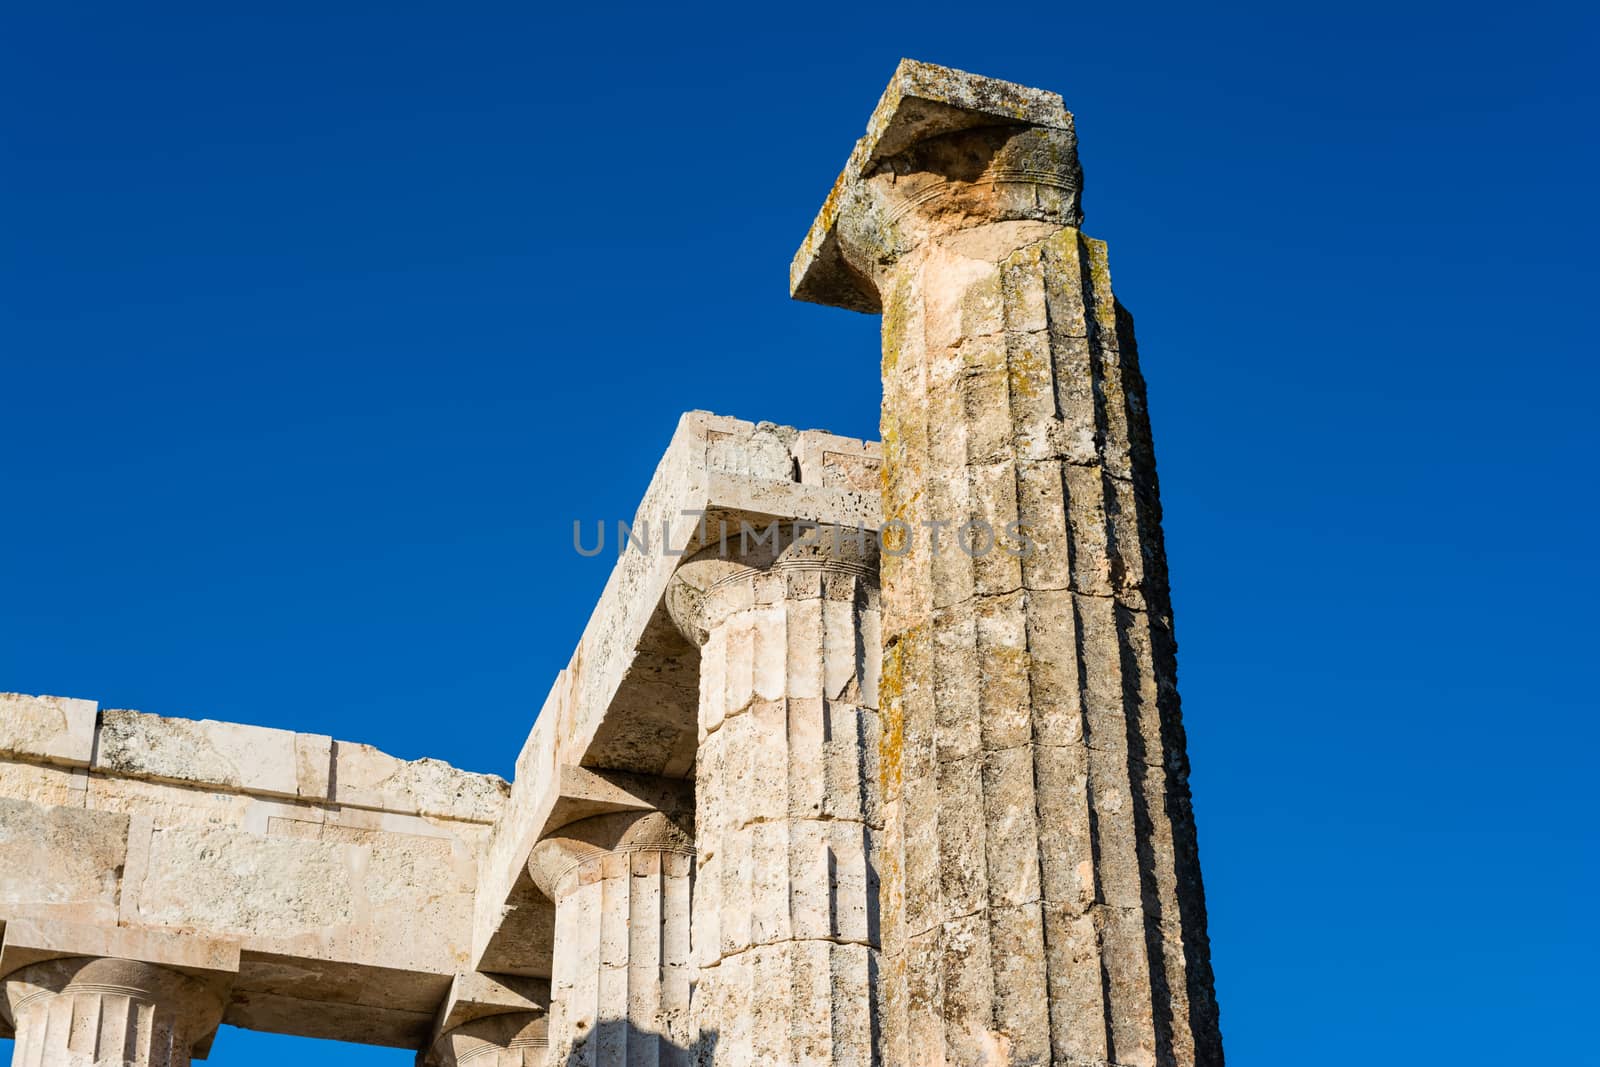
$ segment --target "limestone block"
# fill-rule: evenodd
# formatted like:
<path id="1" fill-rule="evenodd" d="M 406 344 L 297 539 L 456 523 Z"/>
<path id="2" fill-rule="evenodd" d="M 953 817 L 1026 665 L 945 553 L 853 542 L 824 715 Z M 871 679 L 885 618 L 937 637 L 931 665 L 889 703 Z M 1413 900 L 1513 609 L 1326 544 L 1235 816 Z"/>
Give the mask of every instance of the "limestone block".
<path id="1" fill-rule="evenodd" d="M 48 764 L 20 763 L 0 760 L 0 796 L 26 801 L 44 806 L 84 807 L 89 778 L 83 769 Z"/>
<path id="2" fill-rule="evenodd" d="M 449 988 L 449 975 L 422 971 L 407 971 L 369 965 L 365 963 L 299 955 L 282 955 L 251 949 L 243 952 L 225 1020 L 228 1024 L 262 1031 L 417 1050 L 428 1043 L 440 1002 Z"/>
<path id="3" fill-rule="evenodd" d="M 123 709 L 103 712 L 94 769 L 107 775 L 184 783 L 200 783 L 264 795 L 294 798 L 300 795 L 300 752 L 293 732 L 229 723 L 161 717 Z"/>
<path id="4" fill-rule="evenodd" d="M 0 976 L 51 959 L 81 956 L 115 958 L 155 964 L 211 981 L 238 973 L 241 953 L 236 942 L 198 937 L 191 933 L 182 934 L 76 921 L 27 918 L 13 920 L 7 925 L 5 942 L 0 951 Z"/>
<path id="5" fill-rule="evenodd" d="M 441 1008 L 436 1021 L 435 1032 L 440 1035 L 480 1018 L 509 1013 L 544 1013 L 549 1005 L 550 985 L 547 980 L 527 977 L 471 971 L 458 974 L 454 977 L 449 994 Z"/>
<path id="6" fill-rule="evenodd" d="M 510 791 L 509 785 L 497 776 L 470 773 L 433 759 L 404 761 L 369 746 L 340 741 L 333 746 L 333 801 L 339 804 L 493 824 L 503 810 Z"/>
<path id="7" fill-rule="evenodd" d="M 222 997 L 201 982 L 173 970 L 126 959 L 75 957 L 40 962 L 9 975 L 4 990 L 18 1031 L 14 1059 L 18 1067 L 187 1067 L 192 1057 L 204 1058 L 222 1011 Z"/>
<path id="8" fill-rule="evenodd" d="M 250 1030 L 322 1040 L 414 1050 L 427 1040 L 432 1017 L 431 1012 L 393 1007 L 382 1001 L 382 983 L 374 983 L 371 996 L 379 1002 L 350 1001 L 348 988 L 326 997 L 307 997 L 235 987 L 223 1020 L 228 1025 Z"/>
<path id="9" fill-rule="evenodd" d="M 296 734 L 294 738 L 294 755 L 296 767 L 297 797 L 310 800 L 323 800 L 331 797 L 331 776 L 333 772 L 333 739 L 324 735 Z"/>
<path id="10" fill-rule="evenodd" d="M 744 428 L 710 429 L 706 434 L 708 465 L 723 471 L 771 481 L 798 481 L 797 469 L 790 447 L 797 433 L 794 428 L 761 422 L 748 432 L 738 432 Z"/>
<path id="11" fill-rule="evenodd" d="M 878 443 L 802 430 L 796 437 L 792 446 L 801 481 L 830 488 L 855 490 L 874 495 L 878 492 L 881 466 L 881 448 Z"/>
<path id="12" fill-rule="evenodd" d="M 65 807 L 49 807 L 0 796 L 0 916 L 12 923 L 21 918 L 67 918 L 116 926 L 118 915 L 118 891 L 128 848 L 129 817 L 122 815 Z"/>
<path id="13" fill-rule="evenodd" d="M 148 865 L 141 882 L 129 889 L 136 906 L 134 920 L 145 926 L 209 930 L 258 943 L 294 940 L 327 941 L 356 920 L 360 898 L 358 875 L 366 857 L 340 845 L 292 840 L 264 839 L 226 827 L 156 827 L 150 837 Z M 316 944 L 307 943 L 308 954 L 315 954 Z"/>
<path id="14" fill-rule="evenodd" d="M 243 794 L 213 789 L 200 784 L 184 785 L 167 781 L 154 781 L 92 774 L 86 780 L 87 806 L 93 809 L 147 818 L 160 825 L 205 825 L 238 826 L 244 823 L 251 806 L 251 798 Z"/>
<path id="15" fill-rule="evenodd" d="M 95 702 L 62 697 L 0 693 L 0 757 L 78 767 L 88 767 L 93 749 L 97 706 Z"/>
<path id="16" fill-rule="evenodd" d="M 206 930 L 214 936 L 234 937 L 256 950 L 312 958 L 358 960 L 368 965 L 448 975 L 465 965 L 476 870 L 475 858 L 464 844 L 452 838 L 396 834 L 325 824 L 317 841 L 298 837 L 267 837 L 224 827 L 156 827 L 150 835 L 147 863 L 138 884 L 130 887 L 131 922 L 151 927 Z"/>

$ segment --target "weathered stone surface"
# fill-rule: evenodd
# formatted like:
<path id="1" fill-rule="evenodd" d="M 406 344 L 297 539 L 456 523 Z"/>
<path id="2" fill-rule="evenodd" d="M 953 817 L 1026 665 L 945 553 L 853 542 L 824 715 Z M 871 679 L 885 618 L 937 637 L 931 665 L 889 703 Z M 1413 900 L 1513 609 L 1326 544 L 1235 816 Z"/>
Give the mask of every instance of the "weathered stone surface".
<path id="1" fill-rule="evenodd" d="M 884 994 L 886 1063 L 1196 1065 L 1222 1063 L 1180 721 L 1154 462 L 1130 320 L 1111 293 L 1104 245 L 1079 233 L 1081 179 L 1071 118 L 1053 95 L 920 64 L 903 63 L 795 260 L 791 276 L 795 297 L 883 314 L 883 516 L 919 531 L 934 523 L 989 532 L 991 551 L 937 551 L 928 536 L 883 559 Z"/>
<path id="2" fill-rule="evenodd" d="M 0 758 L 0 796 L 48 807 L 59 806 L 84 808 L 89 779 L 85 770 L 54 765 L 11 762 Z"/>
<path id="3" fill-rule="evenodd" d="M 505 1014 L 545 1015 L 550 1002 L 550 986 L 548 981 L 536 978 L 476 972 L 464 972 L 456 975 L 435 1022 L 435 1035 L 441 1036 L 481 1018 Z"/>
<path id="4" fill-rule="evenodd" d="M 34 964 L 8 975 L 3 985 L 17 1033 L 12 1063 L 24 1067 L 186 1067 L 193 1055 L 201 1059 L 223 1011 L 220 998 L 198 980 L 163 967 L 121 959 L 73 957 Z"/>
<path id="5" fill-rule="evenodd" d="M 561 828 L 541 841 L 529 858 L 533 878 L 556 903 L 556 938 L 549 1027 L 550 1063 L 587 1067 L 637 1062 L 688 1067 L 692 970 L 690 951 L 691 880 L 693 865 L 692 831 L 682 817 L 660 812 L 625 812 L 593 817 Z"/>
<path id="6" fill-rule="evenodd" d="M 510 786 L 496 777 L 464 772 L 433 758 L 404 762 L 369 746 L 337 741 L 334 746 L 334 770 L 335 786 L 331 799 L 336 803 L 399 812 L 409 812 L 470 822 L 493 823 L 501 814 Z"/>
<path id="7" fill-rule="evenodd" d="M 442 1034 L 431 1047 L 423 1061 L 424 1067 L 460 1067 L 469 1063 L 474 1067 L 545 1067 L 549 1061 L 548 1020 L 542 1012 L 518 1012 L 491 1015 L 467 1022 Z"/>
<path id="8" fill-rule="evenodd" d="M 153 781 L 89 774 L 85 780 L 85 805 L 94 810 L 115 812 L 148 819 L 162 826 L 198 825 L 244 826 L 259 801 L 247 793 L 210 788 L 198 782 L 181 785 L 175 782 Z"/>
<path id="9" fill-rule="evenodd" d="M 68 698 L 0 692 L 0 757 L 78 767 L 88 767 L 93 751 L 97 706 L 94 702 Z"/>
<path id="10" fill-rule="evenodd" d="M 51 807 L 0 797 L 0 913 L 10 925 L 20 918 L 58 918 L 117 925 L 120 879 L 128 851 L 129 820 L 126 816 L 64 807 Z"/>
<path id="11" fill-rule="evenodd" d="M 18 933 L 32 922 L 67 919 L 122 936 L 223 939 L 246 950 L 228 1008 L 228 1022 L 300 1034 L 414 1047 L 423 1045 L 453 976 L 467 968 L 478 866 L 509 787 L 497 777 L 467 774 L 433 761 L 399 761 L 362 745 L 343 746 L 353 784 L 340 804 L 330 796 L 336 747 L 329 737 L 109 710 L 95 734 L 91 702 L 21 697 L 9 703 L 34 739 L 59 736 L 35 726 L 57 722 L 59 709 L 88 708 L 91 728 L 79 766 L 65 765 L 58 745 L 17 746 L 0 760 L 0 925 Z M 117 954 L 102 944 L 80 949 L 89 956 Z"/>
<path id="12" fill-rule="evenodd" d="M 714 545 L 684 564 L 668 591 L 668 607 L 682 631 L 701 646 L 694 941 L 698 980 L 694 1005 L 696 1031 L 717 1036 L 701 1050 L 702 1062 L 737 1067 L 765 1064 L 872 1064 L 875 1015 L 871 977 L 877 967 L 878 929 L 877 839 L 882 828 L 877 769 L 879 648 L 876 544 L 830 526 L 730 556 Z"/>
<path id="13" fill-rule="evenodd" d="M 125 710 L 107 710 L 102 715 L 95 769 L 115 776 L 227 787 L 268 796 L 299 797 L 297 738 L 293 732 L 205 720 L 169 718 Z"/>
<path id="14" fill-rule="evenodd" d="M 279 1033 L 419 1050 L 427 1045 L 442 1000 L 447 996 L 451 978 L 426 970 L 406 971 L 301 955 L 280 955 L 249 949 L 241 954 L 240 970 L 229 998 L 226 1021 L 231 1025 Z"/>
<path id="15" fill-rule="evenodd" d="M 876 174 L 894 175 L 907 165 L 897 158 L 921 143 L 969 129 L 1023 127 L 1064 133 L 1063 145 L 1072 146 L 1072 119 L 1058 94 L 908 59 L 902 61 L 870 118 L 866 134 L 859 140 L 794 259 L 790 271 L 791 289 L 795 298 L 872 313 L 883 309 L 878 287 L 862 282 L 872 272 L 858 248 L 841 233 L 859 222 L 862 210 L 857 200 L 863 184 Z M 1075 195 L 1082 183 L 1073 150 L 1067 168 L 1047 167 L 1030 177 L 1054 181 L 1073 179 L 1069 191 Z M 877 219 L 892 223 L 891 212 L 869 212 Z"/>
<path id="16" fill-rule="evenodd" d="M 0 1009 L 16 1026 L 15 1062 L 43 1067 L 56 1064 L 184 1064 L 207 1053 L 240 961 L 237 944 L 96 923 L 22 919 L 8 922 L 0 955 L 0 974 L 7 1002 Z"/>

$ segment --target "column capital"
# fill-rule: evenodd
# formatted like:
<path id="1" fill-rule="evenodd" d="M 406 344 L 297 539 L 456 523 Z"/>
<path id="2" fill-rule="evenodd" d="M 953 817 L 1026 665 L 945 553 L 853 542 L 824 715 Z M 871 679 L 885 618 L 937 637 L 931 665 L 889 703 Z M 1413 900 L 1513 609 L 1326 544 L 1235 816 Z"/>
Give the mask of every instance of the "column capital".
<path id="1" fill-rule="evenodd" d="M 791 294 L 797 299 L 871 313 L 882 311 L 881 279 L 886 269 L 932 236 L 995 222 L 1014 221 L 1076 227 L 1081 221 L 1082 178 L 1072 117 L 1057 94 L 934 65 L 903 59 L 791 264 Z"/>
<path id="2" fill-rule="evenodd" d="M 156 1007 L 181 1036 L 182 1062 L 207 1056 L 239 966 L 239 945 L 166 931 L 92 925 L 54 920 L 15 919 L 6 925 L 0 953 L 0 980 L 4 986 L 0 1014 L 14 1022 L 21 1040 L 27 1014 L 48 1011 L 50 1001 L 60 998 L 99 997 L 108 994 Z"/>
<path id="3" fill-rule="evenodd" d="M 563 885 L 609 856 L 636 853 L 667 853 L 693 857 L 693 819 L 685 815 L 657 812 L 621 812 L 588 818 L 567 825 L 547 835 L 534 846 L 529 859 L 529 874 L 543 892 L 558 902 Z"/>
<path id="4" fill-rule="evenodd" d="M 418 1056 L 418 1067 L 452 1067 L 475 1060 L 475 1067 L 534 1067 L 543 1067 L 551 991 L 548 979 L 470 971 L 457 974 L 434 1022 L 432 1035 Z M 492 1051 L 502 1053 L 500 1060 L 481 1059 Z"/>
<path id="5" fill-rule="evenodd" d="M 548 1047 L 548 1020 L 546 1014 L 542 1011 L 501 1013 L 472 1019 L 440 1034 L 419 1061 L 422 1067 L 525 1067 L 545 1067 Z"/>
<path id="6" fill-rule="evenodd" d="M 675 573 L 664 598 L 668 612 L 682 634 L 696 645 L 704 645 L 712 629 L 736 610 L 788 600 L 810 599 L 853 600 L 863 587 L 874 597 L 878 580 L 879 550 L 875 531 L 824 525 L 796 531 L 775 523 L 776 534 L 766 540 L 736 542 L 708 547 L 686 561 Z"/>
<path id="7" fill-rule="evenodd" d="M 691 817 L 658 812 L 622 812 L 584 818 L 548 834 L 533 847 L 529 863 L 530 878 L 555 901 L 556 915 L 548 1037 L 550 1064 L 663 1062 L 688 1039 L 692 983 L 690 913 L 693 858 Z"/>
<path id="8" fill-rule="evenodd" d="M 46 1059 L 61 1054 L 81 1053 L 72 1063 L 138 1064 L 142 1067 L 182 1067 L 193 1057 L 203 1059 L 223 1015 L 224 1003 L 217 990 L 198 978 L 158 965 L 126 959 L 94 957 L 63 957 L 30 964 L 7 975 L 4 980 L 5 1009 L 16 1028 L 19 1047 L 38 1048 Z M 73 1024 L 65 1035 L 48 1021 L 63 1016 Z M 84 1030 L 78 1020 L 92 1020 Z M 58 1011 L 58 1001 L 70 1002 Z"/>

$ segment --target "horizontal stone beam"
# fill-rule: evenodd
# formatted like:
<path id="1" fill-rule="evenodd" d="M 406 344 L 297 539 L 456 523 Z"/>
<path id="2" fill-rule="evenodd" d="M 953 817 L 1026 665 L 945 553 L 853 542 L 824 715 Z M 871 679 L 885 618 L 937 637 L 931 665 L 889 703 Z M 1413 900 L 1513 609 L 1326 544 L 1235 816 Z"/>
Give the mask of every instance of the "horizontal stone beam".
<path id="1" fill-rule="evenodd" d="M 498 777 L 462 771 L 437 760 L 402 761 L 367 745 L 335 740 L 331 737 L 235 723 L 165 717 L 128 710 L 98 710 L 95 701 L 0 692 L 0 759 L 49 767 L 86 768 L 104 777 L 192 786 L 209 790 L 489 824 L 498 820 L 509 788 Z"/>
<path id="2" fill-rule="evenodd" d="M 173 936 L 230 946 L 239 960 L 224 1021 L 257 1030 L 420 1048 L 457 974 L 467 970 L 478 867 L 510 789 L 499 777 L 466 773 L 435 760 L 403 761 L 365 745 L 279 730 L 117 711 L 98 712 L 89 700 L 0 695 L 0 922 L 9 959 L 23 931 L 66 922 L 98 933 L 109 947 L 83 951 L 117 956 L 116 939 L 154 941 Z"/>

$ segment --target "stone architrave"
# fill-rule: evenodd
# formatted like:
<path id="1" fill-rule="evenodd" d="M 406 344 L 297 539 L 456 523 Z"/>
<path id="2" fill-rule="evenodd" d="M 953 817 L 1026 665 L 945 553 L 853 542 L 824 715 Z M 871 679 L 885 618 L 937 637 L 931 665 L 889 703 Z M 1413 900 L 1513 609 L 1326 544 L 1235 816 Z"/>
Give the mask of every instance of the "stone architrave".
<path id="1" fill-rule="evenodd" d="M 692 962 L 690 954 L 690 898 L 693 869 L 692 826 L 663 812 L 621 812 L 583 819 L 555 830 L 534 846 L 529 871 L 537 885 L 554 900 L 556 909 L 549 1029 L 550 1063 L 568 1067 L 606 1067 L 613 1064 L 649 1063 L 655 1067 L 688 1067 Z"/>
<path id="2" fill-rule="evenodd" d="M 764 544 L 731 543 L 731 556 L 714 545 L 683 565 L 667 593 L 668 607 L 683 633 L 702 647 L 696 777 L 698 848 L 694 935 L 698 980 L 694 1014 L 708 1063 L 738 1067 L 781 1065 L 869 1067 L 874 1061 L 878 935 L 876 850 L 879 832 L 877 673 L 879 658 L 875 538 L 859 530 L 825 527 L 785 531 Z"/>
<path id="3" fill-rule="evenodd" d="M 886 825 L 883 890 L 886 1064 L 1219 1065 L 1222 1055 L 1175 673 L 1175 650 L 1150 431 L 1130 318 L 1112 295 L 1105 245 L 1079 232 L 1081 176 L 1072 121 L 1057 95 L 910 61 L 902 63 L 792 265 L 796 298 L 882 314 L 884 765 Z"/>

